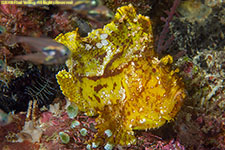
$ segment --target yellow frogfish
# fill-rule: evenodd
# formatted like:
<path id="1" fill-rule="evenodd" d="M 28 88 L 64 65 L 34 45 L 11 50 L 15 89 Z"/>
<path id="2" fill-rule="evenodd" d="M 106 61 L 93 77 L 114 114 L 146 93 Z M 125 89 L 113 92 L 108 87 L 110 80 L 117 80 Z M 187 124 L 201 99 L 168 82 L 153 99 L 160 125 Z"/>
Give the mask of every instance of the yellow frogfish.
<path id="1" fill-rule="evenodd" d="M 173 60 L 172 56 L 168 55 L 160 59 L 158 57 L 154 50 L 153 37 L 151 22 L 149 18 L 141 15 L 137 15 L 135 10 L 132 5 L 119 7 L 113 21 L 105 26 L 101 29 L 94 30 L 86 37 L 80 37 L 77 30 L 69 33 L 59 35 L 55 40 L 68 47 L 71 51 L 71 56 L 66 62 L 69 71 L 63 70 L 57 74 L 57 80 L 64 95 L 77 105 L 81 111 L 85 112 L 89 116 L 97 116 L 96 122 L 98 131 L 94 140 L 95 142 L 125 145 L 135 144 L 134 130 L 152 129 L 157 128 L 172 120 L 180 109 L 183 101 L 186 95 L 183 83 L 177 75 L 178 69 L 172 70 L 171 67 Z"/>

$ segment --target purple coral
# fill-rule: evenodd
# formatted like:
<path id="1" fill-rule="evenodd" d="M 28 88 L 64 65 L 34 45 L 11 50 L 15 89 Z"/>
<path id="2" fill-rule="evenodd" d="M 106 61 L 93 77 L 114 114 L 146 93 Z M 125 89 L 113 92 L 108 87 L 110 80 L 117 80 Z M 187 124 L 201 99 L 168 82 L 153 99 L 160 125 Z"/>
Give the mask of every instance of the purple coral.
<path id="1" fill-rule="evenodd" d="M 180 2 L 180 0 L 174 0 L 173 6 L 170 9 L 170 11 L 165 11 L 165 12 L 168 16 L 167 18 L 161 17 L 161 20 L 165 22 L 165 24 L 161 33 L 160 34 L 157 45 L 157 50 L 156 50 L 158 54 L 159 54 L 163 53 L 161 52 L 167 49 L 172 42 L 174 38 L 174 36 L 172 36 L 167 40 L 166 41 L 167 35 L 167 34 L 169 31 L 170 22 L 171 22 L 175 13 L 175 11 L 178 6 Z"/>

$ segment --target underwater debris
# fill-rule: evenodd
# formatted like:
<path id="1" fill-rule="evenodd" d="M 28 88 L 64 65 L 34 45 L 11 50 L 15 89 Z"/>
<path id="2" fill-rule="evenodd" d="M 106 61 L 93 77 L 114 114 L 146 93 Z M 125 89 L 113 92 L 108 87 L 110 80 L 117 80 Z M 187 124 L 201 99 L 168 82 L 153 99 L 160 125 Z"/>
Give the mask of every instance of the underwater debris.
<path id="1" fill-rule="evenodd" d="M 65 35 L 61 34 L 55 40 L 67 46 L 71 51 L 71 58 L 67 61 L 67 65 L 69 72 L 65 70 L 60 71 L 57 75 L 57 80 L 64 95 L 77 105 L 81 111 L 85 112 L 89 116 L 93 116 L 98 114 L 98 118 L 96 119 L 98 131 L 96 135 L 95 142 L 125 145 L 134 144 L 136 140 L 132 129 L 136 130 L 158 128 L 167 122 L 172 120 L 180 109 L 182 103 L 186 95 L 181 79 L 176 74 L 178 70 L 171 70 L 170 65 L 173 61 L 172 57 L 168 55 L 159 60 L 154 51 L 152 30 L 149 18 L 141 15 L 137 15 L 132 5 L 128 5 L 118 9 L 113 21 L 105 26 L 104 29 L 98 29 L 91 32 L 87 37 L 81 38 L 77 32 L 77 30 L 72 32 L 66 33 Z M 112 136 L 107 137 L 105 133 L 108 129 L 112 132 Z"/>

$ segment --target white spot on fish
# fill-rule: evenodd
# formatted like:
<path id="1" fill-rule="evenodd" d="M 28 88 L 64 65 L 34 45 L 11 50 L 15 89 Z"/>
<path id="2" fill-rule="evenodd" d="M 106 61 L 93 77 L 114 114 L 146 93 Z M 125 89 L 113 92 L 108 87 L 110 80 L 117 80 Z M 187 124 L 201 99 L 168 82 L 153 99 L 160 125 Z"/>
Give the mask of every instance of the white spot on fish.
<path id="1" fill-rule="evenodd" d="M 96 43 L 96 47 L 98 48 L 102 48 L 104 46 L 100 43 Z"/>
<path id="2" fill-rule="evenodd" d="M 102 40 L 101 42 L 103 46 L 104 46 L 108 45 L 108 41 L 106 40 Z"/>
<path id="3" fill-rule="evenodd" d="M 102 34 L 101 33 L 100 37 L 102 40 L 107 38 L 108 36 L 108 34 L 104 34 L 106 33 Z"/>

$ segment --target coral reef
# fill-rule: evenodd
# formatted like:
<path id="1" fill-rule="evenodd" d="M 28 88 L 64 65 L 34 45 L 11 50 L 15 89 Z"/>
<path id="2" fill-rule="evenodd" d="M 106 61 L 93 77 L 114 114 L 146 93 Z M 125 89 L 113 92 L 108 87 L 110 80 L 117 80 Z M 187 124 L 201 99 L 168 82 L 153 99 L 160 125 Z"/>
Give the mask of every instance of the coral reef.
<path id="1" fill-rule="evenodd" d="M 148 39 L 135 39 L 132 47 L 128 47 L 133 49 L 136 41 L 142 40 L 141 46 L 147 45 L 143 51 L 138 51 L 134 56 L 132 51 L 128 54 L 123 51 L 130 58 L 126 60 L 116 58 L 121 55 L 112 55 L 108 60 L 104 59 L 108 54 L 101 51 L 103 55 L 99 55 L 97 46 L 104 48 L 109 47 L 113 38 L 121 36 L 125 42 L 118 40 L 116 50 L 131 41 L 133 34 L 129 35 L 129 41 L 125 37 L 127 35 L 107 33 L 108 37 L 100 37 L 96 32 L 96 37 L 99 41 L 97 45 L 91 40 L 86 37 L 93 28 L 100 28 L 103 24 L 101 15 L 106 12 L 102 8 L 91 10 L 91 14 L 85 13 L 75 13 L 71 9 L 65 9 L 60 5 L 0 5 L 0 109 L 0 149 L 14 150 L 35 149 L 112 149 L 119 150 L 126 149 L 130 150 L 139 149 L 199 149 L 210 150 L 225 149 L 224 111 L 225 97 L 224 83 L 225 67 L 224 56 L 225 10 L 224 1 L 219 0 L 112 0 L 103 0 L 103 4 L 115 12 L 117 8 L 131 3 L 139 14 L 150 17 L 154 40 L 149 43 Z M 162 58 L 168 54 L 173 56 L 174 63 L 169 62 L 166 66 L 162 63 L 164 59 L 158 60 L 157 69 L 151 70 L 151 82 L 163 69 L 174 70 L 179 67 L 179 75 L 182 79 L 187 95 L 181 109 L 173 120 L 158 128 L 147 130 L 135 130 L 135 126 L 131 132 L 136 138 L 136 144 L 125 146 L 106 143 L 115 133 L 110 129 L 100 129 L 108 118 L 116 119 L 111 125 L 115 124 L 126 118 L 118 118 L 103 114 L 100 109 L 96 112 L 100 118 L 88 116 L 86 111 L 80 111 L 77 106 L 66 100 L 58 89 L 55 74 L 64 68 L 56 65 L 50 66 L 41 65 L 36 66 L 29 62 L 19 62 L 9 65 L 9 60 L 18 55 L 30 54 L 31 50 L 26 44 L 22 43 L 11 45 L 5 41 L 12 35 L 20 36 L 45 37 L 54 38 L 61 33 L 66 33 L 74 30 L 78 27 L 76 38 L 83 47 L 76 51 L 87 60 L 83 60 L 79 57 L 78 61 L 68 61 L 70 68 L 69 73 L 73 70 L 79 82 L 84 80 L 85 76 L 76 72 L 82 73 L 80 67 L 70 66 L 75 63 L 80 66 L 89 64 L 79 64 L 93 58 L 91 65 L 103 71 L 108 71 L 106 76 L 95 78 L 95 82 L 107 81 L 107 85 L 90 87 L 83 85 L 83 89 L 89 87 L 88 96 L 95 94 L 93 100 L 99 97 L 101 106 L 107 95 L 99 94 L 104 90 L 110 90 L 109 83 L 118 83 L 109 95 L 115 94 L 114 98 L 121 99 L 121 95 L 125 92 L 116 93 L 119 86 L 117 79 L 121 81 L 122 75 L 131 71 L 135 72 L 139 69 L 137 76 L 143 75 L 140 81 L 132 80 L 133 85 L 139 83 L 148 76 L 148 71 L 144 72 L 137 65 L 141 63 L 140 59 L 144 59 L 143 64 L 154 64 L 153 58 Z M 117 105 L 108 104 L 104 105 L 105 111 L 113 112 L 117 115 L 129 111 L 127 107 L 128 101 Z M 154 43 L 156 52 L 159 44 L 162 48 L 161 54 L 155 54 L 152 47 Z M 139 63 L 134 64 L 133 70 L 128 62 L 133 59 L 137 59 Z M 145 105 L 139 101 L 133 108 L 136 112 L 140 104 Z M 112 69 L 119 78 L 111 78 Z M 101 69 L 93 64 L 100 64 L 106 68 Z M 94 82 L 87 82 L 93 78 L 82 83 L 89 85 Z M 126 108 L 114 111 L 118 106 Z M 95 44 L 96 49 L 92 50 L 91 44 Z M 115 64 L 124 64 L 119 69 Z M 107 65 L 103 63 L 108 61 L 113 63 Z M 144 30 L 136 28 L 137 33 Z M 119 25 L 128 18 L 124 17 Z M 84 54 L 84 47 L 89 50 Z M 98 143 L 97 140 L 105 142 L 104 144 Z M 95 18 L 94 22 L 88 17 Z M 103 30 L 96 30 L 102 34 Z M 74 57 L 80 55 L 72 53 Z M 181 5 L 176 8 L 179 1 Z M 161 34 L 162 40 L 158 42 Z M 134 85 L 129 90 L 134 90 Z M 89 97 L 82 101 L 90 100 Z M 128 32 L 134 32 L 132 28 Z M 142 54 L 142 58 L 136 57 Z M 33 105 L 39 104 L 39 108 Z M 103 131 L 98 134 L 98 130 Z M 135 90 L 136 94 L 140 91 Z M 121 26 L 117 25 L 122 30 Z"/>
<path id="2" fill-rule="evenodd" d="M 167 121 L 172 121 L 180 108 L 186 95 L 180 78 L 176 74 L 178 70 L 171 70 L 170 65 L 173 61 L 172 57 L 168 55 L 159 60 L 154 52 L 153 43 L 153 38 L 150 19 L 141 15 L 137 15 L 132 5 L 128 5 L 118 9 L 114 19 L 111 23 L 106 25 L 103 29 L 98 29 L 91 32 L 87 37 L 81 38 L 77 32 L 75 31 L 59 35 L 56 40 L 67 46 L 71 50 L 72 54 L 71 58 L 67 62 L 69 73 L 65 70 L 60 71 L 57 75 L 57 80 L 61 88 L 64 95 L 77 104 L 80 110 L 86 112 L 87 116 L 99 115 L 96 120 L 97 124 L 98 132 L 95 139 L 96 142 L 111 144 L 129 145 L 135 143 L 135 139 L 133 129 L 146 129 L 157 128 L 163 125 Z M 107 135 L 105 132 L 109 130 L 113 134 Z"/>
<path id="3" fill-rule="evenodd" d="M 194 12 L 186 11 L 192 8 L 192 4 L 189 3 L 181 5 L 178 10 L 181 12 L 181 17 L 175 17 L 171 23 L 170 26 L 170 31 L 171 33 L 174 37 L 174 41 L 171 46 L 170 49 L 170 54 L 173 53 L 177 53 L 177 50 L 182 51 L 180 50 L 184 50 L 188 53 L 187 54 L 188 57 L 192 57 L 197 54 L 198 51 L 201 51 L 206 49 L 210 50 L 212 49 L 215 51 L 219 51 L 224 47 L 225 43 L 224 37 L 225 25 L 224 18 L 221 16 L 224 16 L 224 4 L 222 4 L 217 7 L 212 7 L 214 8 L 209 7 L 205 4 L 203 4 L 200 2 L 195 2 L 195 5 L 198 5 L 196 12 Z M 202 9 L 198 8 L 199 7 L 203 7 Z M 202 15 L 201 17 L 198 15 Z M 193 19 L 190 18 L 195 18 Z"/>
<path id="4" fill-rule="evenodd" d="M 50 104 L 57 95 L 58 84 L 57 86 L 56 81 L 54 74 L 54 71 L 50 70 L 50 69 L 43 66 L 41 70 L 39 67 L 34 66 L 26 71 L 20 76 L 14 79 L 12 79 L 6 84 L 1 84 L 0 89 L 1 87 L 2 94 L 0 98 L 0 108 L 5 111 L 7 112 L 14 111 L 18 112 L 27 110 L 29 101 L 32 100 L 36 100 L 39 107 L 46 106 Z M 53 74 L 49 75 L 45 72 L 49 72 Z"/>
<path id="5" fill-rule="evenodd" d="M 225 91 L 224 89 L 225 85 L 223 81 L 225 73 L 224 66 L 225 62 L 224 60 L 225 54 L 224 50 L 220 51 L 210 50 L 203 50 L 202 52 L 198 52 L 193 58 L 182 57 L 177 61 L 177 65 L 182 66 L 180 74 L 183 78 L 186 84 L 186 88 L 189 94 L 185 102 L 184 108 L 179 115 L 175 126 L 178 136 L 180 142 L 185 145 L 186 148 L 197 149 L 211 149 L 213 148 L 224 149 L 224 141 L 220 140 L 224 138 L 223 134 L 224 132 L 224 113 L 223 111 L 225 103 L 224 99 L 225 95 Z"/>
<path id="6" fill-rule="evenodd" d="M 30 47 L 23 43 L 15 44 L 9 44 L 12 36 L 17 35 L 21 36 L 21 35 L 34 37 L 47 36 L 53 38 L 60 33 L 70 31 L 74 29 L 74 24 L 78 19 L 76 15 L 72 15 L 72 13 L 68 13 L 60 11 L 56 12 L 53 6 L 39 7 L 34 7 L 23 5 L 0 5 L 0 16 L 1 24 L 0 22 L 1 30 L 4 28 L 4 32 L 1 32 L 0 41 L 0 57 L 1 61 L 0 70 L 0 87 L 1 91 L 0 100 L 0 108 L 7 112 L 14 111 L 18 112 L 22 111 L 26 111 L 28 106 L 29 101 L 36 99 L 39 106 L 42 107 L 43 105 L 48 106 L 53 100 L 57 96 L 57 92 L 58 86 L 55 78 L 55 74 L 61 66 L 56 65 L 48 66 L 36 66 L 31 63 L 27 62 L 18 62 L 9 64 L 9 60 L 13 59 L 19 55 L 30 54 L 32 50 Z"/>
<path id="7" fill-rule="evenodd" d="M 175 13 L 176 9 L 178 6 L 180 2 L 180 0 L 175 0 L 173 5 L 170 9 L 170 11 L 166 11 L 166 12 L 168 16 L 167 18 L 161 17 L 161 20 L 165 22 L 165 24 L 161 33 L 160 34 L 160 35 L 157 41 L 156 40 L 157 45 L 157 49 L 156 50 L 159 55 L 163 52 L 161 51 L 163 51 L 167 50 L 169 46 L 170 46 L 172 42 L 174 37 L 172 36 L 167 39 L 167 35 L 168 36 L 170 21 L 171 22 Z"/>
<path id="8" fill-rule="evenodd" d="M 174 37 L 174 41 L 171 46 L 170 53 L 176 55 L 180 51 L 185 51 L 185 56 L 179 58 L 176 63 L 181 69 L 180 75 L 182 76 L 188 95 L 183 108 L 179 114 L 174 127 L 177 134 L 177 138 L 186 149 L 224 149 L 224 102 L 225 93 L 224 86 L 224 77 L 225 73 L 224 66 L 224 59 L 225 55 L 224 46 L 224 37 L 225 25 L 223 20 L 224 12 L 224 3 L 214 0 L 210 2 L 208 1 L 203 2 L 199 1 L 192 2 L 194 1 L 189 0 L 180 5 L 179 10 L 181 17 L 177 17 L 172 20 L 170 26 L 170 31 Z M 211 5 L 214 1 L 216 5 Z"/>
<path id="9" fill-rule="evenodd" d="M 190 1 L 183 1 L 180 6 L 179 5 L 178 11 L 181 15 L 182 16 L 188 21 L 194 23 L 192 22 L 196 22 L 196 21 L 200 23 L 206 19 L 210 14 L 212 12 L 212 8 L 211 8 L 199 1 L 192 1 L 188 0 Z"/>

